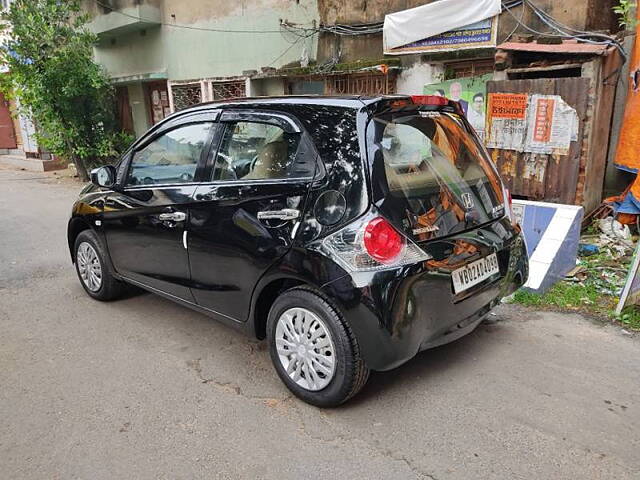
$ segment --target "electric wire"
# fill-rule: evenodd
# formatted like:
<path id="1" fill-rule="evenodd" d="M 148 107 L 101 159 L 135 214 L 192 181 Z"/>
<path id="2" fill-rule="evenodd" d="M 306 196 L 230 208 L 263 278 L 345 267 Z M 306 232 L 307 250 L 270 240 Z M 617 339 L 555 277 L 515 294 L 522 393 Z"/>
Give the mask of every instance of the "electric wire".
<path id="1" fill-rule="evenodd" d="M 564 24 L 543 10 L 530 0 L 513 0 L 502 2 L 502 7 L 516 20 L 516 26 L 503 41 L 506 41 L 513 36 L 519 27 L 537 35 L 561 38 L 571 38 L 581 42 L 600 45 L 611 45 L 617 48 L 625 62 L 627 57 L 623 46 L 615 38 L 602 34 L 575 29 Z M 383 31 L 384 22 L 376 22 L 348 25 L 343 24 L 323 25 L 316 27 L 307 27 L 281 22 L 279 30 L 258 30 L 214 28 L 199 27 L 174 23 L 157 22 L 117 10 L 110 6 L 96 0 L 97 4 L 107 10 L 136 20 L 159 24 L 168 27 L 221 33 L 280 34 L 291 45 L 269 65 L 277 61 L 302 40 L 321 32 L 342 36 L 354 36 L 378 34 Z M 553 30 L 551 32 L 541 32 L 524 23 L 524 14 L 527 7 L 531 9 L 541 22 Z M 522 5 L 523 10 L 520 19 L 515 15 L 511 9 Z M 285 31 L 299 37 L 294 40 L 287 39 L 283 34 Z"/>

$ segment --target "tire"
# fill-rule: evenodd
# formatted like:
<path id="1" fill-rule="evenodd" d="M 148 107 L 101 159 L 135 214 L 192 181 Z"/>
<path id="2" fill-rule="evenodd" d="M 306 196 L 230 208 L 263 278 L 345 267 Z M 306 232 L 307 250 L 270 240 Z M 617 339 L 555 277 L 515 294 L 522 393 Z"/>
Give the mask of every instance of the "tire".
<path id="1" fill-rule="evenodd" d="M 267 334 L 270 355 L 276 371 L 281 379 L 293 394 L 307 403 L 320 407 L 335 407 L 345 402 L 358 393 L 366 383 L 369 376 L 369 370 L 361 356 L 356 339 L 350 327 L 339 310 L 325 295 L 310 288 L 296 287 L 285 292 L 276 299 L 270 310 L 267 322 Z M 302 368 L 294 368 L 302 363 Z M 286 372 L 288 365 L 291 373 Z"/>
<path id="2" fill-rule="evenodd" d="M 125 289 L 125 284 L 114 277 L 108 262 L 106 260 L 106 253 L 102 245 L 94 231 L 89 229 L 81 231 L 74 242 L 74 261 L 77 274 L 81 284 L 89 296 L 97 300 L 104 301 L 109 301 L 119 298 L 123 293 Z M 86 265 L 88 263 L 95 266 L 93 267 L 94 273 L 99 271 L 99 282 L 96 281 L 97 276 L 92 276 L 93 281 L 89 281 Z"/>

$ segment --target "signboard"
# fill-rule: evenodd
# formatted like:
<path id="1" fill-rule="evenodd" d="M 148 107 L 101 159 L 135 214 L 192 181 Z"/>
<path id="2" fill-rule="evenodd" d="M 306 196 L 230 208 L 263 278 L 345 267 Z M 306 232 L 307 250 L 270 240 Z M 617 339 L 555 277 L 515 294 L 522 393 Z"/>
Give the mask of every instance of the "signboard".
<path id="1" fill-rule="evenodd" d="M 423 93 L 429 95 L 434 95 L 445 96 L 452 100 L 459 101 L 463 109 L 468 120 L 478 134 L 481 139 L 484 139 L 486 115 L 485 101 L 486 91 L 486 83 L 493 78 L 493 74 L 489 73 L 484 75 L 473 77 L 467 77 L 450 80 L 434 84 L 425 85 L 423 88 Z"/>
<path id="2" fill-rule="evenodd" d="M 571 107 L 559 95 L 537 95 L 502 93 L 490 93 L 488 97 L 487 133 L 485 143 L 488 148 L 493 148 L 540 154 L 550 154 L 567 155 L 572 141 L 577 141 L 578 135 L 579 121 L 576 110 Z"/>
<path id="3" fill-rule="evenodd" d="M 498 23 L 497 16 L 437 35 L 433 36 L 396 48 L 386 49 L 383 53 L 392 55 L 403 54 L 429 53 L 478 48 L 496 47 L 497 27 Z"/>
<path id="4" fill-rule="evenodd" d="M 488 148 L 497 148 L 504 149 L 521 150 L 525 140 L 526 133 L 528 94 L 494 93 L 490 93 L 488 100 L 488 111 L 486 127 L 486 136 L 485 143 Z"/>

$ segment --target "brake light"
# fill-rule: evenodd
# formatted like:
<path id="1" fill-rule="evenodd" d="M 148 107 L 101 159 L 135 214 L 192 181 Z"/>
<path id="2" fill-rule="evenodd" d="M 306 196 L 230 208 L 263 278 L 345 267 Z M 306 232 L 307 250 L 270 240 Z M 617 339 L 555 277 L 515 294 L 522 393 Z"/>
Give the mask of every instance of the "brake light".
<path id="1" fill-rule="evenodd" d="M 397 230 L 386 220 L 372 212 L 346 225 L 341 229 L 325 237 L 319 246 L 320 251 L 334 260 L 350 272 L 376 271 L 431 260 L 431 256 Z"/>
<path id="2" fill-rule="evenodd" d="M 412 95 L 411 98 L 413 103 L 419 105 L 445 106 L 449 106 L 449 100 L 445 97 L 434 95 Z"/>
<path id="3" fill-rule="evenodd" d="M 404 239 L 387 221 L 380 217 L 376 217 L 366 225 L 363 238 L 364 245 L 367 252 L 374 259 L 384 264 L 391 264 L 399 257 L 405 247 L 405 243 Z"/>

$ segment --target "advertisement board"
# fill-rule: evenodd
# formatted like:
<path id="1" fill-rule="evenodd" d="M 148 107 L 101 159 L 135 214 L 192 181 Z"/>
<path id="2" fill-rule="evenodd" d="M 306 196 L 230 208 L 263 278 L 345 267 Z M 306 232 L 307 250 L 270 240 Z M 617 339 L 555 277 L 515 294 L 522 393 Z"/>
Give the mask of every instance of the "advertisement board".
<path id="1" fill-rule="evenodd" d="M 486 88 L 486 83 L 493 78 L 493 74 L 489 73 L 481 76 L 459 78 L 438 83 L 425 85 L 423 88 L 423 94 L 444 96 L 452 100 L 459 101 L 464 111 L 467 118 L 478 134 L 481 139 L 484 139 L 486 110 L 485 106 Z"/>
<path id="2" fill-rule="evenodd" d="M 399 47 L 385 50 L 384 54 L 403 54 L 430 53 L 496 46 L 497 26 L 498 22 L 496 17 L 492 17 L 457 29 L 433 36 Z"/>

